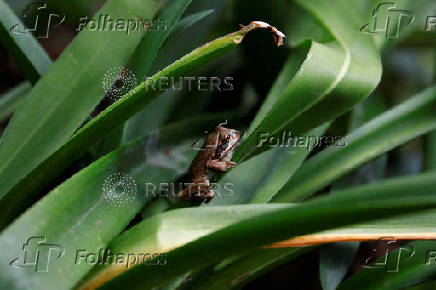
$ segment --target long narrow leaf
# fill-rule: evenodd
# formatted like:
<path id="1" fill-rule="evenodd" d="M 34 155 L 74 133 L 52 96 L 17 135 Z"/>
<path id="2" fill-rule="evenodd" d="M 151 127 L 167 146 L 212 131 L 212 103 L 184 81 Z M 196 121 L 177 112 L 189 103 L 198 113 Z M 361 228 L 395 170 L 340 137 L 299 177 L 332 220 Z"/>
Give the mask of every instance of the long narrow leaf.
<path id="1" fill-rule="evenodd" d="M 151 288 L 158 286 L 165 281 L 176 277 L 187 271 L 200 268 L 214 263 L 223 258 L 252 250 L 260 246 L 264 246 L 281 240 L 287 236 L 300 236 L 330 228 L 338 227 L 401 213 L 407 213 L 436 206 L 436 199 L 434 193 L 436 179 L 434 174 L 421 177 L 410 183 L 383 185 L 383 190 L 376 186 L 359 188 L 350 194 L 349 190 L 329 196 L 320 198 L 297 206 L 279 209 L 252 217 L 236 223 L 210 234 L 167 253 L 165 266 L 151 267 L 145 264 L 138 265 L 104 285 L 103 289 L 115 289 L 121 287 L 129 287 L 133 289 Z M 168 251 L 168 245 L 177 246 L 177 239 L 170 242 L 165 239 L 165 247 L 159 249 L 160 240 L 154 240 L 149 233 L 147 239 L 161 251 Z M 141 231 L 137 228 L 132 234 L 128 243 L 130 247 L 139 241 L 133 238 Z M 177 210 L 185 216 L 190 216 L 195 209 Z M 139 249 L 148 248 L 149 243 L 139 244 Z M 140 225 L 145 228 L 146 220 Z M 120 239 L 127 237 L 125 233 Z M 213 207 L 208 207 L 209 212 Z M 415 189 L 411 193 L 410 188 Z M 272 209 L 271 204 L 267 208 Z"/>
<path id="2" fill-rule="evenodd" d="M 379 54 L 372 38 L 366 36 L 359 32 L 359 28 L 361 19 L 351 1 L 341 0 L 330 3 L 321 0 L 307 1 L 298 0 L 297 3 L 319 21 L 332 36 L 335 40 L 324 43 L 313 41 L 303 43 L 301 49 L 305 48 L 307 54 L 303 62 L 298 69 L 294 69 L 294 73 L 283 76 L 289 84 L 284 90 L 277 92 L 277 95 L 271 96 L 275 100 L 267 100 L 259 112 L 248 132 L 248 138 L 235 154 L 235 160 L 240 161 L 266 149 L 265 145 L 260 147 L 257 141 L 260 133 L 267 132 L 272 136 L 279 136 L 283 132 L 292 132 L 292 134 L 301 134 L 337 117 L 345 112 L 368 96 L 376 88 L 381 76 L 381 66 Z M 325 110 L 326 106 L 330 110 Z"/>
<path id="3" fill-rule="evenodd" d="M 77 252 L 84 249 L 94 254 L 102 248 L 106 248 L 111 240 L 117 236 L 140 210 L 145 203 L 161 192 L 150 189 L 147 184 L 159 185 L 174 179 L 183 173 L 194 153 L 188 148 L 192 140 L 182 142 L 174 136 L 178 129 L 169 127 L 157 133 L 132 142 L 101 158 L 56 188 L 21 216 L 0 235 L 0 245 L 3 250 L 0 254 L 3 261 L 0 265 L 0 289 L 70 289 L 95 265 L 91 263 L 76 263 Z M 14 267 L 9 264 L 18 257 L 17 265 L 23 264 L 22 247 L 31 237 L 40 237 L 47 243 L 58 246 L 64 253 L 60 260 L 52 263 L 45 273 L 29 268 Z"/>
<path id="4" fill-rule="evenodd" d="M 0 203 L 1 212 L 8 212 L 7 221 L 16 215 L 20 210 L 37 196 L 38 190 L 45 186 L 58 174 L 70 164 L 84 153 L 94 144 L 132 116 L 156 97 L 163 92 L 154 87 L 161 78 L 182 76 L 223 54 L 239 44 L 247 32 L 258 27 L 246 26 L 240 30 L 212 41 L 193 51 L 162 70 L 146 81 L 142 83 L 119 100 L 106 109 L 76 132 L 60 149 L 53 154 L 9 192 L 6 198 L 4 196 L 23 170 L 29 166 L 22 167 L 18 172 L 12 172 L 13 165 L 8 167 L 8 163 L 3 163 L 3 173 L 0 166 L 0 183 L 4 181 L 4 185 L 0 190 L 0 196 L 3 195 L 3 199 Z M 54 136 L 52 130 L 49 140 L 59 140 L 59 136 Z M 5 145 L 0 150 L 0 158 L 6 152 Z M 43 142 L 43 135 L 34 137 Z M 70 114 L 64 112 L 63 119 Z M 32 157 L 39 152 L 32 152 Z M 90 89 L 82 84 L 83 88 Z M 55 112 L 58 117 L 60 112 Z M 12 161 L 11 156 L 7 160 Z M 44 148 L 50 147 L 45 144 Z M 28 119 L 30 116 L 22 117 Z M 17 150 L 13 151 L 18 154 Z"/>
<path id="5" fill-rule="evenodd" d="M 0 122 L 4 120 L 6 118 L 11 116 L 15 111 L 19 103 L 23 100 L 24 96 L 28 93 L 31 87 L 30 83 L 26 82 L 25 82 L 10 90 L 6 93 L 4 95 L 0 96 Z"/>
<path id="6" fill-rule="evenodd" d="M 25 31 L 26 28 L 9 6 L 4 0 L 0 0 L 0 39 L 5 47 L 13 57 L 19 67 L 28 80 L 33 84 L 48 70 L 52 63 L 48 55 L 29 31 Z"/>
<path id="7" fill-rule="evenodd" d="M 146 251 L 161 253 L 174 249 L 166 255 L 167 263 L 157 269 L 143 264 L 138 265 L 113 280 L 107 285 L 115 288 L 122 284 L 131 287 L 153 287 L 186 271 L 209 265 L 225 257 L 241 253 L 282 240 L 286 237 L 303 235 L 329 228 L 341 226 L 397 213 L 406 213 L 415 210 L 418 200 L 429 202 L 425 207 L 429 207 L 434 196 L 433 192 L 436 181 L 434 174 L 428 174 L 411 179 L 397 180 L 343 191 L 330 196 L 324 197 L 296 206 L 283 205 L 281 209 L 276 205 L 224 206 L 174 210 L 144 221 L 121 236 L 113 244 L 113 252 Z M 87 285 L 98 285 L 126 269 L 119 265 L 105 265 L 100 273 Z M 306 239 L 295 238 L 294 246 Z M 254 213 L 250 214 L 249 208 L 259 209 Z M 145 279 L 136 279 L 137 274 Z M 193 253 L 201 254 L 193 257 Z M 209 218 L 204 217 L 210 214 Z"/>
<path id="8" fill-rule="evenodd" d="M 434 87 L 426 90 L 416 96 L 374 119 L 344 138 L 347 145 L 342 148 L 329 148 L 319 153 L 304 164 L 273 199 L 273 202 L 287 202 L 301 200 L 308 197 L 316 191 L 342 175 L 372 159 L 414 138 L 430 131 L 436 127 L 436 116 L 434 112 L 436 104 L 436 88 Z"/>
<path id="9" fill-rule="evenodd" d="M 15 114 L 0 141 L 0 185 L 0 197 L 2 201 L 7 193 L 19 182 L 53 153 L 61 147 L 88 116 L 103 97 L 102 82 L 105 72 L 117 66 L 124 65 L 145 33 L 143 28 L 128 35 L 123 31 L 94 31 L 86 29 L 78 35 L 52 66 L 51 70 L 45 74 L 35 86 Z M 107 15 L 115 19 L 129 19 L 133 17 L 149 19 L 157 9 L 155 2 L 151 1 L 110 1 L 95 15 L 96 20 L 101 15 Z"/>

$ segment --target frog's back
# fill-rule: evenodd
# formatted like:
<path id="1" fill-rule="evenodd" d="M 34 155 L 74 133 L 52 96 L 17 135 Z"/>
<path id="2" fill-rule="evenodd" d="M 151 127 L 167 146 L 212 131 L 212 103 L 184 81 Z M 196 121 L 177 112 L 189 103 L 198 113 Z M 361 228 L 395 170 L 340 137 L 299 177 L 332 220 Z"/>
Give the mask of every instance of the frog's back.
<path id="1" fill-rule="evenodd" d="M 202 148 L 197 154 L 191 164 L 189 171 L 192 178 L 198 179 L 207 178 L 207 162 L 214 157 L 218 141 L 219 135 L 216 131 L 208 135 Z"/>

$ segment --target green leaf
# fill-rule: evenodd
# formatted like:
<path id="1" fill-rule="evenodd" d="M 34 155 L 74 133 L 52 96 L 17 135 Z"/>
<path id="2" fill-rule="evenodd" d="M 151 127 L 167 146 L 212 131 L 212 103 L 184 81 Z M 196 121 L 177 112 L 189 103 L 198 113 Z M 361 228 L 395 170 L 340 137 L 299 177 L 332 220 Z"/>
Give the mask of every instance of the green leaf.
<path id="1" fill-rule="evenodd" d="M 435 247 L 436 243 L 433 241 L 420 241 L 407 244 L 405 247 L 414 249 L 416 254 L 407 262 L 404 254 L 401 258 L 401 250 L 397 250 L 389 252 L 389 256 L 384 255 L 377 261 L 383 265 L 382 259 L 388 258 L 387 262 L 385 267 L 381 267 L 369 269 L 363 269 L 348 279 L 340 285 L 339 289 L 350 289 L 361 283 L 360 287 L 363 289 L 395 289 L 402 288 L 433 279 L 436 272 L 436 268 L 432 265 L 427 264 L 429 251 Z M 429 239 L 434 234 L 434 221 L 436 213 L 433 211 L 426 214 L 421 214 L 409 215 L 410 223 L 409 233 L 418 233 L 420 228 L 424 228 L 420 232 L 428 233 Z M 392 272 L 392 267 L 396 267 L 396 263 L 391 261 L 398 257 L 398 272 Z M 432 172 L 431 158 L 427 157 L 427 170 Z M 428 144 L 432 144 L 432 137 L 435 133 L 432 133 L 428 135 Z M 429 155 L 433 153 L 432 147 L 427 145 Z M 431 282 L 428 288 L 423 287 L 422 289 L 431 289 L 433 286 Z M 386 226 L 396 227 L 388 221 Z M 396 236 L 387 234 L 386 236 Z M 416 287 L 417 290 L 422 288 Z"/>
<path id="2" fill-rule="evenodd" d="M 75 262 L 79 250 L 86 250 L 91 253 L 97 253 L 108 246 L 109 242 L 120 233 L 140 210 L 146 201 L 159 192 L 149 190 L 147 183 L 159 184 L 173 180 L 183 173 L 195 152 L 189 148 L 192 140 L 182 141 L 174 137 L 178 126 L 166 128 L 155 134 L 133 141 L 103 157 L 75 175 L 56 188 L 21 216 L 0 235 L 0 245 L 4 250 L 0 254 L 4 262 L 0 266 L 0 289 L 70 289 L 93 267 L 93 263 Z M 22 246 L 30 237 L 42 237 L 46 239 L 46 243 L 60 245 L 66 253 L 57 261 L 51 260 L 47 273 L 41 273 L 32 268 L 16 269 L 8 264 L 17 257 L 23 257 Z M 115 194 L 111 194 L 111 190 L 121 190 Z M 179 145 L 170 145 L 175 142 Z M 114 186 L 121 185 L 120 189 Z"/>
<path id="3" fill-rule="evenodd" d="M 428 89 L 406 101 L 367 123 L 344 138 L 347 146 L 339 148 L 331 147 L 317 154 L 307 161 L 303 165 L 274 198 L 272 202 L 287 202 L 300 200 L 304 199 L 342 175 L 372 159 L 416 137 L 426 133 L 436 128 L 436 117 L 434 113 L 434 109 L 436 104 L 436 87 Z"/>
<path id="4" fill-rule="evenodd" d="M 146 107 L 134 116 L 128 120 L 124 128 L 123 133 L 123 143 L 127 143 L 127 142 L 151 132 L 155 129 L 161 127 L 167 119 L 172 107 L 174 100 L 176 96 L 176 92 L 170 90 L 163 93 L 160 97 L 155 99 L 149 103 Z"/>
<path id="5" fill-rule="evenodd" d="M 25 32 L 26 27 L 23 24 L 4 0 L 0 0 L 0 40 L 4 46 L 12 56 L 21 70 L 22 73 L 26 76 L 27 80 L 33 84 L 48 70 L 52 63 L 49 56 L 47 54 L 30 32 Z"/>
<path id="6" fill-rule="evenodd" d="M 129 141 L 144 135 L 154 129 L 159 127 L 166 121 L 174 103 L 176 92 L 172 90 L 169 90 L 156 99 L 151 102 L 147 106 L 128 121 L 125 126 L 123 137 L 123 142 Z M 174 45 L 171 41 L 175 36 L 206 16 L 210 14 L 214 10 L 206 10 L 186 17 L 180 20 L 175 24 L 174 19 L 180 16 L 180 12 L 176 11 L 172 16 L 170 23 L 174 26 L 166 28 L 172 32 L 168 35 L 158 34 L 162 37 L 164 36 L 168 39 L 161 38 L 157 41 L 162 43 L 163 39 L 169 45 Z M 147 70 L 141 69 L 144 74 L 140 74 L 140 79 L 144 79 L 145 75 L 149 70 L 151 63 L 147 58 L 143 59 L 147 62 Z M 146 35 L 148 45 L 156 49 L 161 46 L 156 45 L 155 40 L 149 40 Z M 163 14 L 159 19 L 163 19 L 167 22 L 168 16 Z M 141 68 L 136 63 L 135 68 Z M 156 36 L 150 36 L 150 38 L 156 38 Z M 172 9 L 169 6 L 167 10 Z M 132 58 L 136 61 L 136 57 Z M 144 51 L 151 49 L 147 48 Z M 154 51 L 152 54 L 155 55 Z"/>
<path id="7" fill-rule="evenodd" d="M 255 27 L 245 27 L 240 30 L 214 40 L 196 49 L 154 75 L 121 98 L 81 128 L 57 151 L 53 154 L 11 190 L 6 199 L 4 196 L 12 185 L 30 165 L 24 166 L 17 172 L 11 172 L 15 165 L 8 166 L 7 162 L 0 169 L 0 182 L 6 182 L 0 190 L 0 196 L 3 195 L 3 200 L 0 204 L 0 207 L 9 212 L 8 220 L 15 215 L 19 210 L 33 200 L 41 188 L 48 185 L 50 181 L 75 160 L 82 155 L 93 145 L 132 116 L 151 101 L 162 93 L 153 86 L 162 78 L 171 77 L 177 78 L 199 67 L 223 54 L 239 44 L 247 33 Z M 43 140 L 45 135 L 37 135 L 33 144 L 37 141 L 44 142 L 44 147 L 38 147 L 38 151 L 32 152 L 31 157 L 43 152 L 48 153 L 48 147 L 47 140 Z M 51 137 L 46 137 L 54 143 L 60 142 L 60 133 L 65 134 L 66 128 L 54 135 L 50 130 Z M 0 157 L 10 150 L 10 146 L 6 147 L 6 138 L 0 149 Z M 90 87 L 80 84 L 83 89 L 91 92 Z M 30 150 L 30 145 L 26 146 L 20 143 L 24 150 Z M 24 116 L 22 111 L 22 123 L 31 116 Z M 9 131 L 16 132 L 16 126 L 10 126 Z M 62 119 L 68 119 L 69 114 L 64 112 Z M 57 111 L 52 113 L 59 118 L 61 112 Z M 20 158 L 29 154 L 21 152 Z M 13 162 L 11 155 L 6 161 Z M 31 163 L 37 163 L 34 157 Z M 14 150 L 14 154 L 18 154 L 18 150 Z M 52 122 L 49 124 L 59 126 Z M 44 130 L 46 135 L 50 132 Z M 37 123 L 32 122 L 32 127 Z M 37 155 L 39 160 L 42 155 Z M 8 142 L 9 146 L 14 142 Z M 33 98 L 26 98 L 27 101 Z"/>
<path id="8" fill-rule="evenodd" d="M 285 208 L 284 204 L 268 208 L 262 205 L 240 206 L 224 207 L 204 207 L 172 210 L 145 220 L 136 226 L 129 230 L 113 241 L 112 245 L 110 249 L 112 253 L 138 253 L 144 251 L 148 253 L 165 253 L 177 247 L 183 246 L 187 243 L 246 218 L 253 217 L 259 213 L 272 211 L 278 208 Z M 111 264 L 99 266 L 92 272 L 91 279 L 80 286 L 93 288 L 98 287 L 105 281 L 126 270 L 126 264 Z"/>
<path id="9" fill-rule="evenodd" d="M 134 55 L 130 61 L 129 65 L 136 77 L 142 81 L 149 70 L 159 50 L 164 42 L 170 34 L 180 17 L 191 2 L 191 0 L 175 0 L 170 3 L 167 9 L 165 9 L 156 21 L 159 23 L 165 23 L 166 30 L 147 33 L 144 39 L 137 48 Z"/>
<path id="10" fill-rule="evenodd" d="M 104 95 L 101 84 L 104 75 L 107 70 L 125 64 L 144 34 L 142 30 L 133 32 L 128 35 L 123 31 L 99 31 L 85 30 L 78 35 L 52 66 L 51 70 L 44 75 L 31 91 L 15 114 L 0 141 L 0 158 L 3 162 L 0 166 L 0 198 L 4 199 L 5 195 L 20 181 L 63 145 L 74 132 L 89 115 Z M 121 1 L 108 1 L 95 17 L 96 20 L 100 15 L 108 15 L 114 19 L 130 19 L 134 17 L 145 19 L 151 18 L 157 9 L 156 4 L 151 1 Z M 59 174 L 62 168 L 56 168 Z"/>
<path id="11" fill-rule="evenodd" d="M 166 265 L 151 267 L 146 264 L 137 265 L 104 285 L 103 289 L 117 289 L 122 286 L 131 289 L 153 288 L 190 270 L 201 268 L 217 262 L 226 257 L 243 254 L 260 247 L 291 237 L 305 235 L 315 232 L 401 213 L 404 214 L 436 206 L 435 188 L 436 180 L 434 173 L 408 179 L 398 180 L 341 191 L 333 195 L 318 198 L 296 206 L 285 205 L 281 208 L 276 205 L 248 205 L 181 209 L 167 212 L 144 221 L 119 237 L 113 244 L 113 248 L 122 251 L 133 249 L 140 251 L 164 253 L 169 250 L 177 247 L 165 255 Z M 212 227 L 226 223 L 227 217 L 244 219 L 209 234 L 207 227 L 197 227 L 197 223 L 206 224 L 209 220 Z M 255 207 L 268 211 L 252 216 L 241 210 Z M 101 274 L 105 280 L 113 275 Z M 171 216 L 171 222 L 166 222 L 167 216 Z M 171 238 L 164 234 L 168 229 Z M 215 213 L 206 219 L 207 213 Z M 187 222 L 192 217 L 195 222 Z M 216 211 L 222 211 L 218 216 Z"/>
<path id="12" fill-rule="evenodd" d="M 164 31 L 151 31 L 145 35 L 140 43 L 137 47 L 135 52 L 130 59 L 128 66 L 132 71 L 136 79 L 143 81 L 158 52 L 165 40 L 169 35 L 176 23 L 187 7 L 190 4 L 191 0 L 177 0 L 171 2 L 169 6 L 165 9 L 155 21 L 159 27 L 165 27 Z M 143 130 L 142 126 L 133 126 L 133 133 L 130 133 L 127 129 L 131 127 L 129 123 L 119 128 L 104 138 L 100 143 L 104 143 L 102 148 L 104 155 L 118 147 L 121 143 L 133 140 L 133 139 L 141 137 L 150 132 L 150 130 Z M 149 120 L 143 118 L 133 119 L 134 123 L 141 122 L 149 123 L 148 129 L 153 129 L 160 128 L 152 125 L 159 125 L 161 120 L 165 118 L 165 107 L 159 110 L 160 106 L 156 111 L 156 106 L 153 106 L 154 111 L 148 111 L 153 113 L 153 122 L 146 122 Z M 142 130 L 139 134 L 135 134 L 138 130 Z M 105 144 L 110 146 L 105 149 Z M 160 101 L 156 104 L 161 105 Z M 128 134 L 128 138 L 124 138 Z"/>
<path id="13" fill-rule="evenodd" d="M 230 264 L 218 269 L 209 276 L 201 277 L 199 281 L 195 283 L 193 289 L 214 289 L 218 290 L 223 289 L 228 289 L 239 288 L 241 287 L 251 280 L 262 275 L 276 266 L 290 260 L 296 258 L 312 249 L 311 247 L 299 247 L 301 248 L 268 249 L 262 249 L 248 255 L 238 258 L 236 262 Z"/>
<path id="14" fill-rule="evenodd" d="M 234 262 L 229 265 L 222 270 L 219 270 L 213 273 L 213 278 L 209 278 L 200 280 L 199 285 L 206 285 L 214 283 L 223 287 L 230 281 L 239 277 L 237 273 L 245 275 L 238 278 L 238 285 L 246 283 L 265 271 L 272 268 L 278 261 L 281 262 L 295 258 L 300 251 L 295 252 L 294 248 L 287 248 L 276 254 L 262 254 L 262 251 L 248 255 L 242 259 Z M 352 128 L 358 124 L 372 118 L 374 113 L 379 113 L 385 107 L 380 105 L 380 98 L 370 97 L 360 104 L 353 111 Z M 299 163 L 298 159 L 303 159 L 310 152 L 305 150 L 297 150 L 292 159 L 288 160 L 290 167 L 293 162 Z M 272 175 L 282 176 L 286 176 L 288 173 L 285 167 L 274 171 L 275 166 L 271 167 L 266 166 L 267 172 L 273 171 Z M 241 164 L 242 167 L 246 163 L 253 162 L 265 153 L 261 154 Z M 264 192 L 272 197 L 277 191 L 271 190 Z M 241 177 L 237 184 L 237 188 L 246 178 Z M 251 260 L 250 269 L 243 260 Z M 366 178 L 359 178 L 359 176 L 364 175 L 366 171 L 358 175 L 358 180 L 366 180 Z M 257 167 L 264 167 L 262 161 L 257 163 Z M 378 163 L 385 163 L 377 161 L 377 166 L 386 166 Z M 235 273 L 225 278 L 226 273 Z M 254 166 L 247 171 L 249 172 L 254 171 Z M 322 134 L 306 134 L 310 136 L 314 135 L 319 136 Z M 230 175 L 240 167 L 238 167 L 229 174 Z M 255 198 L 250 202 L 256 202 Z M 244 273 L 239 269 L 245 269 Z M 242 194 L 238 192 L 238 195 Z"/>
<path id="15" fill-rule="evenodd" d="M 334 290 L 341 281 L 345 275 L 352 260 L 359 246 L 359 243 L 332 243 L 334 244 L 329 244 L 321 248 L 320 259 L 320 278 L 322 286 L 324 290 Z"/>
<path id="16" fill-rule="evenodd" d="M 284 184 L 295 172 L 314 147 L 309 146 L 283 147 L 278 146 L 269 150 L 242 163 L 225 175 L 219 182 L 222 189 L 227 184 L 232 185 L 232 190 L 240 194 L 236 194 L 223 196 L 218 195 L 211 201 L 210 205 L 225 205 L 245 203 L 259 203 L 268 202 L 279 190 Z M 281 72 L 270 91 L 266 99 L 248 130 L 247 135 L 262 120 L 281 93 L 287 87 L 289 76 L 295 74 L 295 70 L 306 55 L 307 51 L 303 49 L 286 62 Z M 327 128 L 327 126 L 322 126 L 309 132 L 304 136 L 320 136 Z M 247 141 L 243 140 L 243 144 Z"/>
<path id="17" fill-rule="evenodd" d="M 314 148 L 307 141 L 311 137 L 319 137 L 327 129 L 327 125 L 323 125 L 301 136 L 306 140 L 305 144 L 287 147 L 286 146 L 273 148 L 254 157 L 240 164 L 223 177 L 219 182 L 219 187 L 214 198 L 208 205 L 224 205 L 248 203 L 267 203 L 280 189 L 297 170 L 305 159 Z"/>
<path id="18" fill-rule="evenodd" d="M 0 96 L 0 122 L 9 117 L 13 114 L 18 106 L 22 101 L 26 95 L 29 91 L 31 87 L 30 83 L 25 82 L 11 89 L 4 94 Z"/>
<path id="19" fill-rule="evenodd" d="M 226 205 L 242 203 L 263 203 L 267 202 L 277 193 L 280 188 L 298 168 L 309 153 L 313 147 L 297 146 L 293 148 L 280 147 L 271 149 L 256 156 L 240 164 L 219 181 L 220 189 L 209 205 Z M 238 286 L 239 287 L 244 284 L 279 264 L 297 257 L 304 252 L 308 251 L 308 248 L 288 249 L 268 251 L 258 250 L 253 253 L 244 256 L 223 267 L 216 266 L 214 271 L 194 282 L 195 287 L 199 289 L 207 287 L 217 289 L 221 289 Z M 313 130 L 306 135 L 308 136 L 320 136 L 328 126 L 322 126 Z M 231 185 L 231 193 L 223 190 L 225 186 L 229 187 Z"/>
<path id="20" fill-rule="evenodd" d="M 381 66 L 379 54 L 372 38 L 359 32 L 361 18 L 356 9 L 350 1 L 340 0 L 330 3 L 321 0 L 307 1 L 298 0 L 297 3 L 319 21 L 334 37 L 333 41 L 322 43 L 314 41 L 304 42 L 291 59 L 292 74 L 282 75 L 278 78 L 286 79 L 288 83 L 287 87 L 271 96 L 271 100 L 267 100 L 249 130 L 247 139 L 235 154 L 235 160 L 240 161 L 267 148 L 256 143 L 261 132 L 268 132 L 270 136 L 279 136 L 283 132 L 292 132 L 292 134 L 301 134 L 332 120 L 347 111 L 368 96 L 374 89 L 380 80 L 381 74 Z M 294 57 L 299 59 L 302 55 L 307 55 L 303 61 L 293 60 Z"/>
<path id="21" fill-rule="evenodd" d="M 344 243 L 339 242 L 337 243 L 327 244 L 320 249 L 320 265 L 319 270 L 321 283 L 324 290 L 331 289 L 336 289 L 347 273 L 360 244 L 359 242 Z M 383 178 L 385 174 L 387 165 L 387 156 L 383 156 L 344 176 L 333 184 L 330 194 L 334 194 L 335 190 L 351 186 L 375 181 Z M 350 130 L 353 130 L 386 110 L 383 99 L 378 93 L 371 96 L 353 109 L 349 124 Z"/>
<path id="22" fill-rule="evenodd" d="M 409 287 L 406 289 L 411 290 L 431 290 L 435 288 L 436 286 L 436 281 L 432 280 L 434 281 L 426 282 L 422 283 L 415 286 Z"/>
<path id="23" fill-rule="evenodd" d="M 360 289 L 394 289 L 405 288 L 416 284 L 433 280 L 436 270 L 434 259 L 434 250 L 436 243 L 433 241 L 417 241 L 400 246 L 397 250 L 389 252 L 388 261 L 385 266 L 375 267 L 367 269 L 363 269 L 348 279 L 337 288 L 341 290 L 350 289 L 356 289 L 358 284 Z M 423 222 L 427 222 L 433 225 L 431 229 L 434 237 L 434 223 L 435 213 L 433 210 L 432 214 L 428 215 Z M 404 248 L 414 250 L 414 255 L 411 257 L 406 255 Z M 423 216 L 416 215 L 418 219 Z M 377 260 L 379 263 L 384 261 Z M 398 265 L 398 271 L 395 270 Z M 386 258 L 385 254 L 382 259 Z M 403 250 L 403 254 L 399 253 Z"/>
<path id="24" fill-rule="evenodd" d="M 187 29 L 203 19 L 204 18 L 214 12 L 214 9 L 207 9 L 209 10 L 204 10 L 190 15 L 185 17 L 178 21 L 167 40 L 167 42 L 172 42 L 170 41 L 176 38 L 183 32 Z"/>

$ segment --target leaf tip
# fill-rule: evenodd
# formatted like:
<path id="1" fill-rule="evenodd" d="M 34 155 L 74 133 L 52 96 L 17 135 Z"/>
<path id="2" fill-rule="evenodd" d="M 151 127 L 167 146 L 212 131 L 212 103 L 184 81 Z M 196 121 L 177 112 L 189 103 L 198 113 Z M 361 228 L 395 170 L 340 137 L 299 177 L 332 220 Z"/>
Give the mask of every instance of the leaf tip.
<path id="1" fill-rule="evenodd" d="M 286 37 L 284 33 L 280 31 L 275 27 L 265 22 L 261 21 L 252 21 L 246 26 L 240 24 L 241 28 L 241 30 L 244 34 L 250 31 L 258 29 L 270 29 L 273 34 L 274 42 L 276 46 L 280 46 L 284 44 L 283 39 Z"/>

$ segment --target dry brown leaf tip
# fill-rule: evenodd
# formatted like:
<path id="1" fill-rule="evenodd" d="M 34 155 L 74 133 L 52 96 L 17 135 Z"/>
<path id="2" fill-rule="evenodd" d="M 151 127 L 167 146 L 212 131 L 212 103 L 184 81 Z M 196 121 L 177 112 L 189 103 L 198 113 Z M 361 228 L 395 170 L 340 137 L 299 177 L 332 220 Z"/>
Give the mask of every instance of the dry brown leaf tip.
<path id="1" fill-rule="evenodd" d="M 275 27 L 265 22 L 261 21 L 251 21 L 247 26 L 241 25 L 243 31 L 246 32 L 253 30 L 260 29 L 270 29 L 273 34 L 274 42 L 276 46 L 280 46 L 284 44 L 283 42 L 283 38 L 285 38 L 285 34 L 280 31 Z"/>

